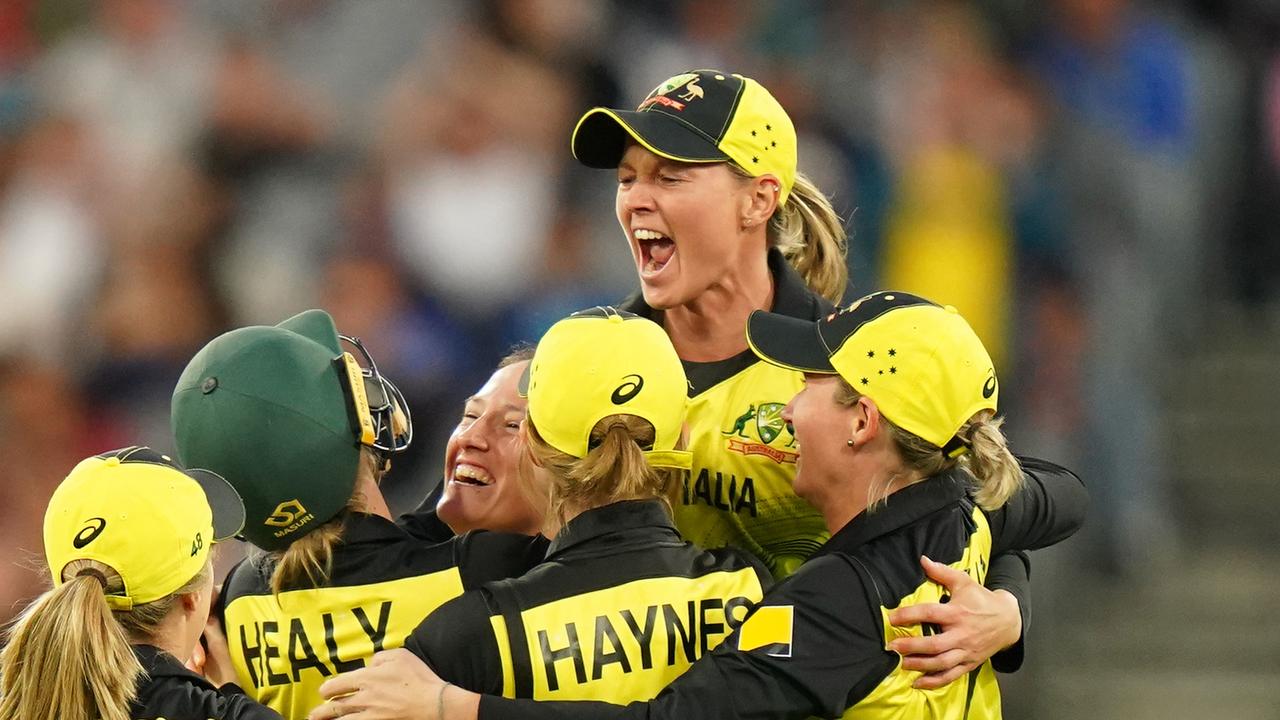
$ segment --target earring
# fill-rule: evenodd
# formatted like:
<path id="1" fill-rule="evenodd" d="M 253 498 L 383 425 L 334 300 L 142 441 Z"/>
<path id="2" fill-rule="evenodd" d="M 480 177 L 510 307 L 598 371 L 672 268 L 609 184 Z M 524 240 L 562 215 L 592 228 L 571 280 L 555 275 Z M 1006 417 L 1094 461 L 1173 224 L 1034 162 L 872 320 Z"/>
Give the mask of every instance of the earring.
<path id="1" fill-rule="evenodd" d="M 851 448 L 855 446 L 855 441 L 852 439 L 848 439 L 846 442 L 847 446 Z"/>

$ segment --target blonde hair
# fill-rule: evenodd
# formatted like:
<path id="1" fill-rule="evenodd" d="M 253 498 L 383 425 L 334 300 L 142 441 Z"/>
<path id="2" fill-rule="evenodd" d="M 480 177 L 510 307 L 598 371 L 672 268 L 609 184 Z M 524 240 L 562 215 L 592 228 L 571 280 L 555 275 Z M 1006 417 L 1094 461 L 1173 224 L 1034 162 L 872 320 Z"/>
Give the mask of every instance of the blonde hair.
<path id="1" fill-rule="evenodd" d="M 956 433 L 969 450 L 956 458 L 949 457 L 937 446 L 903 429 L 881 414 L 881 423 L 888 428 L 898 450 L 907 466 L 920 473 L 922 478 L 931 477 L 957 466 L 966 470 L 974 481 L 973 493 L 976 503 L 985 510 L 992 511 L 1004 505 L 1021 486 L 1024 478 L 1020 464 L 1008 448 L 1007 441 L 1001 430 L 1004 419 L 995 417 L 992 410 L 981 410 L 966 421 Z M 835 400 L 842 405 L 851 406 L 862 396 L 841 378 Z M 884 500 L 893 477 L 889 481 L 871 488 L 868 507 L 872 507 Z"/>
<path id="2" fill-rule="evenodd" d="M 318 587 L 326 583 L 332 571 L 332 565 L 335 548 L 342 543 L 344 522 L 351 512 L 361 512 L 367 508 L 363 495 L 357 492 L 349 498 L 346 506 L 330 519 L 293 542 L 284 550 L 265 554 L 263 558 L 266 563 L 273 565 L 270 582 L 272 593 L 278 594 L 290 588 L 305 587 Z M 356 487 L 361 486 L 363 478 L 372 478 L 376 484 L 380 480 L 384 464 L 377 454 L 368 448 L 362 446 L 358 465 Z"/>
<path id="3" fill-rule="evenodd" d="M 646 459 L 642 448 L 651 448 L 655 438 L 655 429 L 651 423 L 635 415 L 618 414 L 605 417 L 596 423 L 589 436 L 589 450 L 585 457 L 578 458 L 555 449 L 541 437 L 531 417 L 526 419 L 527 439 L 525 446 L 526 459 L 548 471 L 550 479 L 544 498 L 550 516 L 563 526 L 570 509 L 583 510 L 632 499 L 661 499 L 670 512 L 673 495 L 683 479 L 683 470 L 652 467 Z"/>
<path id="4" fill-rule="evenodd" d="M 16 618 L 5 634 L 7 643 L 0 653 L 0 720 L 130 720 L 129 710 L 144 670 L 131 649 L 131 641 L 144 642 L 152 639 L 162 621 L 171 613 L 179 596 L 199 591 L 210 581 L 212 574 L 212 554 L 200 572 L 183 586 L 167 597 L 126 610 L 112 610 L 107 604 L 104 593 L 124 593 L 124 581 L 116 570 L 96 560 L 73 560 L 62 570 L 63 584 L 42 594 Z"/>
<path id="5" fill-rule="evenodd" d="M 769 219 L 767 233 L 770 246 L 777 247 L 801 276 L 808 287 L 834 304 L 840 304 L 848 284 L 847 237 L 843 222 L 824 193 L 805 174 L 797 172 L 793 186 L 786 202 L 778 207 Z M 729 161 L 728 166 L 739 177 L 748 179 L 755 177 L 736 164 Z"/>

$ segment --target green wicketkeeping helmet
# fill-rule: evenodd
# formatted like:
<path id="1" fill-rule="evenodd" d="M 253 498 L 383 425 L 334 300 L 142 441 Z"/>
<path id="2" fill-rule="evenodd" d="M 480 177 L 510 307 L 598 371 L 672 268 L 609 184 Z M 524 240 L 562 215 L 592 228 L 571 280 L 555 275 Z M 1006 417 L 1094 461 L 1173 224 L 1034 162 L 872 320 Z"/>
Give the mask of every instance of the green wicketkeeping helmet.
<path id="1" fill-rule="evenodd" d="M 330 316 L 322 310 L 308 310 L 275 326 L 242 327 L 217 337 L 198 352 L 182 373 L 172 398 L 171 421 L 180 460 L 186 467 L 210 469 L 227 479 L 243 497 L 246 513 L 243 537 L 263 549 L 280 550 L 343 510 L 353 491 L 361 445 L 385 454 L 403 451 L 412 440 L 412 424 L 402 394 L 382 376 L 358 340 L 339 335 Z M 340 347 L 342 339 L 350 342 L 364 355 L 365 368 Z"/>

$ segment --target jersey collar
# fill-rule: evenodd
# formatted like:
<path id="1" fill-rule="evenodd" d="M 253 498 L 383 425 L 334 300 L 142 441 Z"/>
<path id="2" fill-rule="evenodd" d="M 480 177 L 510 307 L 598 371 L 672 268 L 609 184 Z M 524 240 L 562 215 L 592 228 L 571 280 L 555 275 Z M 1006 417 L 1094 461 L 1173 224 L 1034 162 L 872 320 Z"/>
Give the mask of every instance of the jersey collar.
<path id="1" fill-rule="evenodd" d="M 628 500 L 585 511 L 568 522 L 550 543 L 546 560 L 555 560 L 557 555 L 582 546 L 600 541 L 616 543 L 638 540 L 648 543 L 670 536 L 679 541 L 680 537 L 665 505 L 659 500 Z"/>
<path id="2" fill-rule="evenodd" d="M 911 524 L 966 497 L 968 474 L 957 467 L 940 474 L 909 486 L 890 495 L 882 505 L 871 511 L 865 510 L 856 516 L 828 540 L 816 555 L 838 552 L 850 553 L 871 540 Z"/>

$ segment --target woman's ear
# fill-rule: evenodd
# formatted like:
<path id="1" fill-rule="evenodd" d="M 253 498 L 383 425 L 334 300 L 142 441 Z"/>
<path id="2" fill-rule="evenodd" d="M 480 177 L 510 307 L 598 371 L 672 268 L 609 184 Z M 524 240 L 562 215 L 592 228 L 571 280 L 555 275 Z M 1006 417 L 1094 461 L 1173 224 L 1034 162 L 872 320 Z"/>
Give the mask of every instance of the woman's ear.
<path id="1" fill-rule="evenodd" d="M 880 415 L 878 409 L 873 400 L 862 395 L 851 409 L 852 413 L 850 433 L 850 437 L 856 446 L 864 446 L 872 441 L 879 435 L 880 425 Z"/>
<path id="2" fill-rule="evenodd" d="M 745 204 L 742 220 L 743 229 L 748 229 L 765 226 L 777 208 L 780 191 L 780 184 L 771 174 L 750 179 L 748 187 L 749 191 Z"/>

